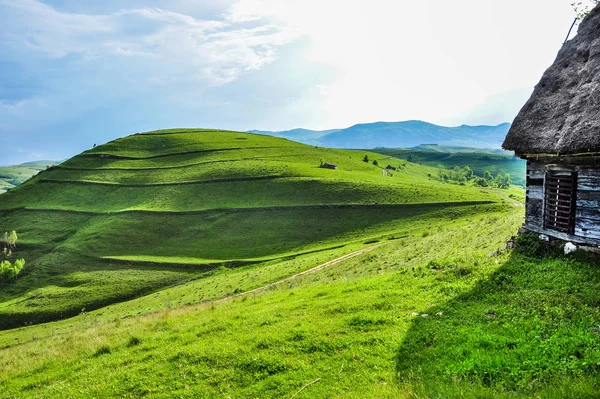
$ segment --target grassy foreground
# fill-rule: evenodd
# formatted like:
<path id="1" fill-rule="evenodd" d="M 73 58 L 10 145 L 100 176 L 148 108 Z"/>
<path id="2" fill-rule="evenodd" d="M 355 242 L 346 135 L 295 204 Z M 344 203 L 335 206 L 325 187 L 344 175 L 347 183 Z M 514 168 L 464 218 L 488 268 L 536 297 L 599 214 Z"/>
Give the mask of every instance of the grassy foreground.
<path id="1" fill-rule="evenodd" d="M 188 397 L 277 398 L 281 397 L 340 398 L 448 398 L 460 397 L 553 398 L 594 398 L 599 388 L 600 338 L 597 327 L 600 277 L 597 259 L 583 255 L 541 257 L 509 251 L 489 257 L 490 251 L 500 247 L 522 220 L 518 207 L 507 206 L 464 217 L 439 217 L 438 223 L 421 224 L 403 237 L 355 247 L 379 246 L 371 251 L 312 274 L 304 275 L 261 292 L 224 301 L 188 303 L 189 297 L 202 291 L 198 285 L 183 285 L 58 322 L 0 332 L 0 394 L 4 397 Z M 226 270 L 213 276 L 215 286 L 245 280 L 257 271 L 242 268 Z M 314 254 L 305 260 L 313 266 L 323 261 Z"/>
<path id="2" fill-rule="evenodd" d="M 45 397 L 67 396 L 78 397 L 137 397 L 146 395 L 161 397 L 289 397 L 311 381 L 321 379 L 303 391 L 303 397 L 391 397 L 410 393 L 412 388 L 401 384 L 396 371 L 396 356 L 399 344 L 407 335 L 415 318 L 413 312 L 424 313 L 433 305 L 444 303 L 468 291 L 498 268 L 497 259 L 488 257 L 490 252 L 501 246 L 520 222 L 521 210 L 513 205 L 494 205 L 481 213 L 471 206 L 471 214 L 441 213 L 434 219 L 407 224 L 405 234 L 375 243 L 361 244 L 356 248 L 382 245 L 368 253 L 274 287 L 266 292 L 227 301 L 185 305 L 188 300 L 197 300 L 199 286 L 194 283 L 171 288 L 152 295 L 80 315 L 72 319 L 0 333 L 3 357 L 0 391 L 7 395 Z M 227 269 L 213 276 L 213 285 L 243 283 L 256 269 Z M 430 261 L 446 264 L 448 258 L 455 262 L 442 273 L 431 268 Z M 302 269 L 323 262 L 324 257 L 305 260 L 311 265 L 293 265 Z"/>

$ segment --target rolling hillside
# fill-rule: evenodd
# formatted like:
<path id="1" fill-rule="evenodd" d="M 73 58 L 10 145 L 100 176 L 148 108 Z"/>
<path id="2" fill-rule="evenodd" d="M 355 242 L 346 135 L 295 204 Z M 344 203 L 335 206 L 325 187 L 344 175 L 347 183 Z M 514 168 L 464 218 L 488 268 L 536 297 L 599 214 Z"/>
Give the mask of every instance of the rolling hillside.
<path id="1" fill-rule="evenodd" d="M 274 137 L 236 132 L 193 130 L 168 130 L 130 136 L 96 147 L 42 173 L 16 189 L 2 195 L 0 203 L 0 226 L 6 230 L 17 230 L 21 238 L 21 248 L 16 252 L 28 262 L 24 277 L 0 291 L 0 329 L 59 319 L 153 292 L 163 287 L 203 278 L 220 266 L 256 264 L 344 246 L 401 230 L 409 217 L 423 219 L 451 208 L 468 213 L 467 206 L 489 206 L 499 200 L 495 193 L 452 186 L 439 187 L 427 178 L 430 169 L 410 164 L 393 176 L 383 176 L 380 168 L 362 161 L 365 152 L 320 149 Z M 319 168 L 321 161 L 339 164 L 337 171 Z M 225 295 L 238 287 L 222 288 L 217 295 Z M 368 153 L 375 160 L 379 155 Z"/>
<path id="2" fill-rule="evenodd" d="M 381 122 L 358 124 L 347 128 L 322 131 L 317 131 L 302 129 L 295 129 L 287 131 L 273 132 L 256 130 L 252 132 L 288 138 L 308 144 L 336 148 L 375 148 L 379 147 L 392 148 L 404 148 L 417 146 L 423 144 L 432 144 L 467 147 L 500 149 L 501 144 L 511 124 L 505 123 L 495 126 L 475 126 L 463 125 L 455 127 L 447 127 L 416 120 L 414 121 L 390 122 Z"/>
<path id="3" fill-rule="evenodd" d="M 41 171 L 57 163 L 53 161 L 36 161 L 12 166 L 0 166 L 0 194 L 17 186 Z"/>

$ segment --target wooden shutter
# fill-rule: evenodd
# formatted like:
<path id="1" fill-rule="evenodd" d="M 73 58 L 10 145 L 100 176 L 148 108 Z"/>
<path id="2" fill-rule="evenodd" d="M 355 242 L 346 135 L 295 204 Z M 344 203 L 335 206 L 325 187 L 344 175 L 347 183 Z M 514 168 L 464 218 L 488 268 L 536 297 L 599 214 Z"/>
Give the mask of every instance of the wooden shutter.
<path id="1" fill-rule="evenodd" d="M 544 217 L 544 228 L 566 233 L 569 234 L 574 234 L 576 197 L 577 183 L 577 173 L 560 172 L 556 173 L 552 172 L 547 172 L 545 176 Z"/>

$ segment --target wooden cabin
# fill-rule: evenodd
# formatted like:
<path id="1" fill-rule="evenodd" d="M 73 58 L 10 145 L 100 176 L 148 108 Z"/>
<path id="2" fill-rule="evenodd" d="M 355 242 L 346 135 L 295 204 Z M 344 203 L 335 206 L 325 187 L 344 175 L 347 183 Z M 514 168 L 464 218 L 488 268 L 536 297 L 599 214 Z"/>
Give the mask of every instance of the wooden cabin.
<path id="1" fill-rule="evenodd" d="M 333 164 L 325 162 L 319 167 L 323 168 L 336 170 L 338 167 L 338 165 L 337 164 Z"/>
<path id="2" fill-rule="evenodd" d="M 535 88 L 533 93 L 514 121 L 503 144 L 504 149 L 514 151 L 520 157 L 527 160 L 527 180 L 526 219 L 524 227 L 528 231 L 571 242 L 596 246 L 600 245 L 600 6 L 596 6 L 582 22 L 576 37 L 566 43 L 560 51 L 553 65 L 548 68 Z"/>

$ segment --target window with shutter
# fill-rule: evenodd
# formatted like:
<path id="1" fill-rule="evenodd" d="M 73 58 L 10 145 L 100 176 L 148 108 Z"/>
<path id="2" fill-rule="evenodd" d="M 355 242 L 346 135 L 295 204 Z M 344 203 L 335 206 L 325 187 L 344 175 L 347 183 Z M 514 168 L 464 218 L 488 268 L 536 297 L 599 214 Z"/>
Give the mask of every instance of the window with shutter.
<path id="1" fill-rule="evenodd" d="M 566 233 L 569 234 L 574 234 L 577 179 L 577 174 L 565 172 L 547 172 L 545 177 L 544 228 Z"/>

